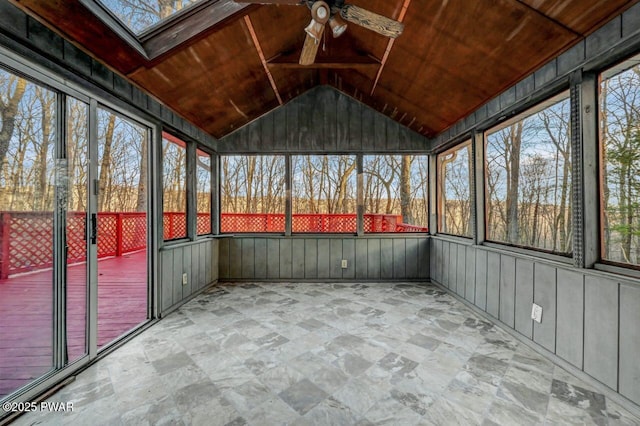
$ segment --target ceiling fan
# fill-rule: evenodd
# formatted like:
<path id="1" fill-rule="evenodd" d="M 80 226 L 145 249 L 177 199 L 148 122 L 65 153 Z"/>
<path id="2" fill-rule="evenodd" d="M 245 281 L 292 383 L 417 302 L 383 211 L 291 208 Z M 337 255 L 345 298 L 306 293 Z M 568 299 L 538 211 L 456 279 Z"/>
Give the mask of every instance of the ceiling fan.
<path id="1" fill-rule="evenodd" d="M 351 4 L 345 4 L 345 0 L 234 0 L 239 3 L 266 4 L 295 5 L 305 5 L 309 7 L 312 19 L 309 25 L 305 28 L 306 36 L 299 62 L 302 65 L 310 65 L 314 63 L 322 36 L 325 28 L 325 24 L 329 24 L 334 38 L 341 36 L 347 28 L 346 20 L 388 37 L 397 38 L 403 31 L 404 27 L 402 23 Z"/>

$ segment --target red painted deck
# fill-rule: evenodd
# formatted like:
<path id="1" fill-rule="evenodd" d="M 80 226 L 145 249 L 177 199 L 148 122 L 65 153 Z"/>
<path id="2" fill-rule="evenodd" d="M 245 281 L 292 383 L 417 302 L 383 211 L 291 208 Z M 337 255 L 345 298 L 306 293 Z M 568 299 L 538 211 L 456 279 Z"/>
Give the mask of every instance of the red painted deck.
<path id="1" fill-rule="evenodd" d="M 51 369 L 52 357 L 52 270 L 44 270 L 33 273 L 18 275 L 0 281 L 0 398 L 23 386 Z M 118 257 L 98 260 L 98 348 L 108 343 L 144 321 L 147 315 L 146 254 L 145 250 Z M 67 299 L 68 355 L 70 361 L 76 360 L 85 353 L 86 305 L 85 263 L 69 266 Z"/>

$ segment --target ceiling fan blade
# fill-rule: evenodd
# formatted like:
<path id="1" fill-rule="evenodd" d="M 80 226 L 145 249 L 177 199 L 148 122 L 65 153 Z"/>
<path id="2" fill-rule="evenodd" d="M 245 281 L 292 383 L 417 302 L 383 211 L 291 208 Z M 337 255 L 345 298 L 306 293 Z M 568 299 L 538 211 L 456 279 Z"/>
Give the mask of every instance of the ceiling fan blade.
<path id="1" fill-rule="evenodd" d="M 307 32 L 305 40 L 300 57 L 299 64 L 302 65 L 312 65 L 315 61 L 316 56 L 319 48 L 321 37 L 323 33 L 324 29 L 324 24 L 319 24 L 313 20 L 311 26 L 315 24 L 315 31 L 313 36 L 308 30 Z"/>
<path id="2" fill-rule="evenodd" d="M 354 5 L 344 5 L 340 11 L 340 15 L 346 20 L 388 37 L 395 38 L 402 34 L 404 28 L 404 24 Z"/>
<path id="3" fill-rule="evenodd" d="M 304 0 L 233 0 L 237 3 L 263 4 L 272 4 L 293 5 L 302 5 L 306 3 L 306 1 Z"/>

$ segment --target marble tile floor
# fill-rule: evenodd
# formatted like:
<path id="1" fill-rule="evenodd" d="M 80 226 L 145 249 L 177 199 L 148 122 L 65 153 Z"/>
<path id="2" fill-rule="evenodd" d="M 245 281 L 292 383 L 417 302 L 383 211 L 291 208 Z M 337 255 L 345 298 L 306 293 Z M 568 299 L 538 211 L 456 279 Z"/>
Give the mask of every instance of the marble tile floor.
<path id="1" fill-rule="evenodd" d="M 409 425 L 518 425 L 557 424 L 638 425 L 640 420 L 589 386 L 480 317 L 445 292 L 428 284 L 361 284 L 262 284 L 226 284 L 213 287 L 80 374 L 78 379 L 51 397 L 49 401 L 74 402 L 74 413 L 29 413 L 17 419 L 16 424 L 133 425 Z"/>

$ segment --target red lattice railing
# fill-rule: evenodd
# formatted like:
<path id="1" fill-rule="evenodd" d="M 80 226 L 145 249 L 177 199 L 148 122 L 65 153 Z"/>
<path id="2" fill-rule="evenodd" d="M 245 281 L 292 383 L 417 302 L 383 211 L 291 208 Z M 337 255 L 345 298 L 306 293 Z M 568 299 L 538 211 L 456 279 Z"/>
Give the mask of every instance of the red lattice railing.
<path id="1" fill-rule="evenodd" d="M 53 256 L 53 214 L 49 212 L 0 212 L 0 279 L 6 279 L 9 275 L 51 267 Z M 98 258 L 117 256 L 145 249 L 147 240 L 147 222 L 146 213 L 122 213 L 100 212 L 98 216 Z M 285 231 L 285 214 L 246 214 L 225 213 L 221 215 L 221 233 L 281 233 Z M 357 226 L 356 214 L 293 214 L 292 219 L 292 232 L 297 233 L 355 233 Z M 68 259 L 69 263 L 86 261 L 86 214 L 81 212 L 67 212 L 67 233 Z M 364 214 L 364 229 L 366 233 L 426 232 L 427 228 L 402 223 L 402 217 L 396 215 Z M 165 241 L 187 237 L 186 214 L 168 212 L 163 215 L 163 232 Z M 211 232 L 210 214 L 197 213 L 197 231 L 200 236 Z"/>

